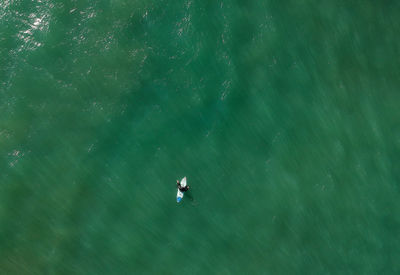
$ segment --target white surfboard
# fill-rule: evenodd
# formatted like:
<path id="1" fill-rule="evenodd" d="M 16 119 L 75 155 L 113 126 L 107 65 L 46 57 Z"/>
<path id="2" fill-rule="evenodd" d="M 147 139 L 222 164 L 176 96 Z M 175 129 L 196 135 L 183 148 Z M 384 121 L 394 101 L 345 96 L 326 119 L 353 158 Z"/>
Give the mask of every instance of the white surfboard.
<path id="1" fill-rule="evenodd" d="M 178 189 L 177 194 L 177 203 L 179 203 L 182 199 L 184 195 L 185 194 Z M 180 185 L 183 187 L 187 186 L 186 185 L 186 177 L 185 177 L 180 181 Z"/>

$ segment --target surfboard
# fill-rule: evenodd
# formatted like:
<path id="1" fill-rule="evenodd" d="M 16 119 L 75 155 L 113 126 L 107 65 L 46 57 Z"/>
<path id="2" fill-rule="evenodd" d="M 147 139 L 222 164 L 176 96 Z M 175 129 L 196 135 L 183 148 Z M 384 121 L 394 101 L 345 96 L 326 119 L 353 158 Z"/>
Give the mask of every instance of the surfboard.
<path id="1" fill-rule="evenodd" d="M 177 203 L 179 203 L 182 199 L 184 195 L 185 194 L 178 189 L 177 192 Z M 186 177 L 184 177 L 180 182 L 181 186 L 184 187 L 186 186 Z"/>

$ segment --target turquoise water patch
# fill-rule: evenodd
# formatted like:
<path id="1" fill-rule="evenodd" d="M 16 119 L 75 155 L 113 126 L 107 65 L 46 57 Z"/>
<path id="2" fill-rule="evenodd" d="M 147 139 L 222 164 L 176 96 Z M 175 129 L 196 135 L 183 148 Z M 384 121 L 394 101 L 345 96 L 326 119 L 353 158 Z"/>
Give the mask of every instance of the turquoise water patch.
<path id="1" fill-rule="evenodd" d="M 261 3 L 253 1 L 56 1 L 4 1 L 0 6 L 0 230 L 0 272 L 6 274 L 177 274 L 397 274 L 399 270 L 399 209 L 400 114 L 398 110 L 400 69 L 397 60 L 399 44 L 398 4 L 336 1 L 268 1 Z M 176 201 L 176 180 L 186 176 L 191 189 L 178 205 Z"/>

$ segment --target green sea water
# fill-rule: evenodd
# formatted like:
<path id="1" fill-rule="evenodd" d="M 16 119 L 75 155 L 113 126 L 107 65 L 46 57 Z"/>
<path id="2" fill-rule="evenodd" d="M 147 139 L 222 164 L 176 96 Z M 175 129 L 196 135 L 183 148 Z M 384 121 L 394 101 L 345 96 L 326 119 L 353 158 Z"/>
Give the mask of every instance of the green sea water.
<path id="1" fill-rule="evenodd" d="M 148 0 L 32 0 L 0 0 L 0 274 L 400 274 L 400 1 L 291 0 L 287 1 L 225 0 L 180 1 Z M 186 176 L 191 189 L 180 204 L 176 203 L 176 180 Z"/>

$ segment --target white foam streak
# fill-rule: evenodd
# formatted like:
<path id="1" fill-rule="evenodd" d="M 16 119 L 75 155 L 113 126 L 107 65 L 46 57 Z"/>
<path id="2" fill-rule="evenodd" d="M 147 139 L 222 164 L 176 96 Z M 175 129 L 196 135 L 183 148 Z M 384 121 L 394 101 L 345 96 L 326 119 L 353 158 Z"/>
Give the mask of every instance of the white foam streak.
<path id="1" fill-rule="evenodd" d="M 42 45 L 35 37 L 35 33 L 42 31 L 46 31 L 48 27 L 48 23 L 46 19 L 46 15 L 39 16 L 35 13 L 31 13 L 28 18 L 28 19 L 24 21 L 28 27 L 27 29 L 23 30 L 20 31 L 17 36 L 20 39 L 24 41 L 24 44 L 19 47 L 18 51 L 26 50 L 26 49 L 30 50 L 34 50 Z"/>

